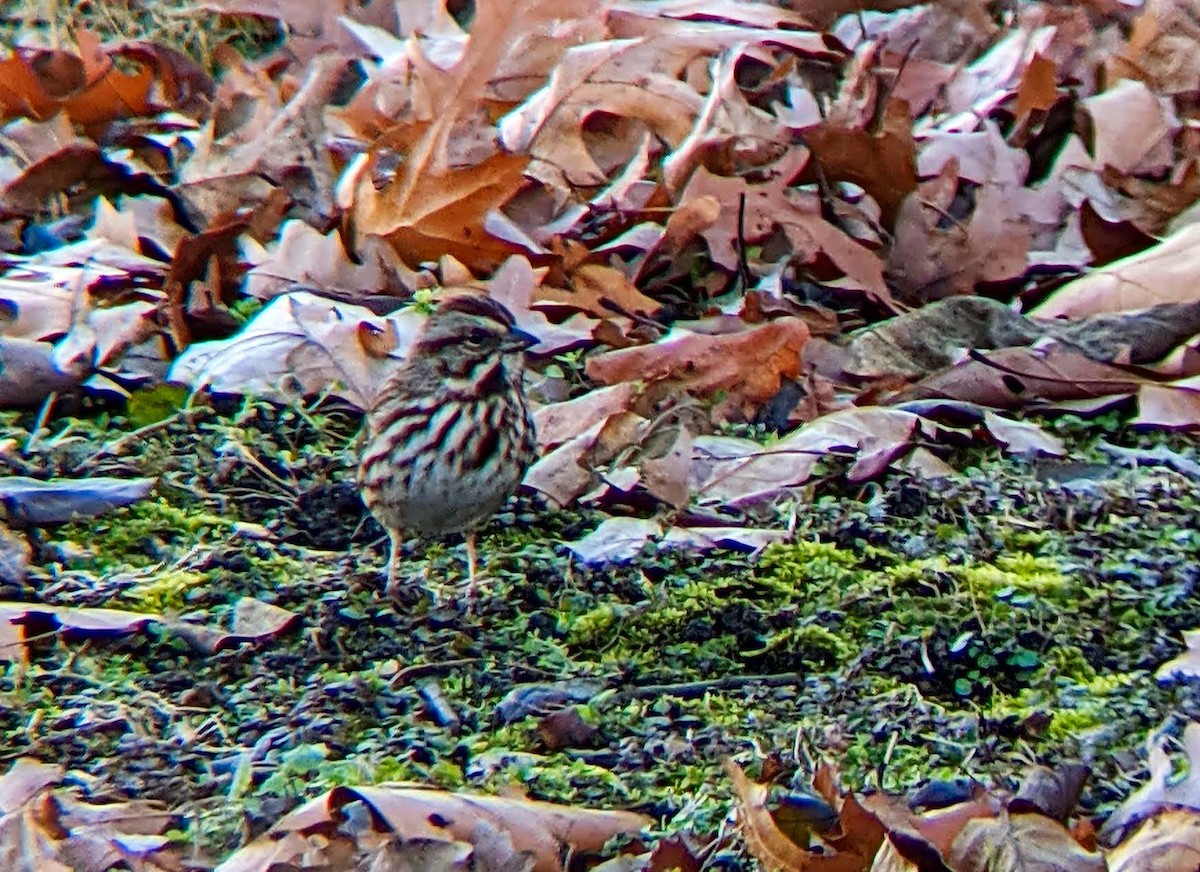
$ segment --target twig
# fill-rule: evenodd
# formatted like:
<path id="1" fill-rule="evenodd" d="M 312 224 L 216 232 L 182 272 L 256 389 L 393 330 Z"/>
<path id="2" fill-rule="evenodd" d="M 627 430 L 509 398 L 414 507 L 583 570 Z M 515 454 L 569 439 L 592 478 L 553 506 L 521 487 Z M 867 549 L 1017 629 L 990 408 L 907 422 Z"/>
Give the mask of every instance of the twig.
<path id="1" fill-rule="evenodd" d="M 755 684 L 768 687 L 784 686 L 797 684 L 803 681 L 805 676 L 798 672 L 787 673 L 728 676 L 721 678 L 671 684 L 660 684 L 636 686 L 622 690 L 614 695 L 613 700 L 619 702 L 646 697 L 670 696 L 686 699 L 698 697 L 713 690 L 734 690 Z"/>
<path id="2" fill-rule="evenodd" d="M 463 666 L 478 662 L 479 658 L 463 658 L 431 663 L 416 664 L 399 670 L 389 681 L 389 687 L 393 689 L 421 678 L 445 674 Z"/>
<path id="3" fill-rule="evenodd" d="M 96 452 L 83 460 L 75 467 L 74 472 L 79 472 L 95 465 L 103 458 L 121 454 L 132 444 L 140 441 L 145 437 L 169 426 L 181 419 L 187 420 L 189 424 L 194 423 L 196 419 L 209 414 L 212 410 L 202 407 L 189 407 L 180 409 L 163 419 L 130 432 L 101 446 Z"/>
<path id="4" fill-rule="evenodd" d="M 742 285 L 741 292 L 745 293 L 749 291 L 751 277 L 748 265 L 744 228 L 745 222 L 746 196 L 744 192 L 739 195 L 737 222 L 737 236 L 738 272 L 739 279 Z"/>
<path id="5" fill-rule="evenodd" d="M 40 409 L 36 420 L 30 432 L 23 449 L 22 454 L 28 454 L 31 452 L 39 437 L 39 435 L 46 424 L 58 395 L 56 392 L 51 392 L 45 399 Z"/>

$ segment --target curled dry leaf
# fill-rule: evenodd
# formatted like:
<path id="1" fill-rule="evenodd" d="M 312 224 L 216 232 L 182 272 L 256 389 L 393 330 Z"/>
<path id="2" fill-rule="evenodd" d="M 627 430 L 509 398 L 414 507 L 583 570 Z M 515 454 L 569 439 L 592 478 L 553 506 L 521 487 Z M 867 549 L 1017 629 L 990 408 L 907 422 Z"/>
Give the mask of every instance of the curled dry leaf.
<path id="1" fill-rule="evenodd" d="M 1183 746 L 1188 770 L 1183 778 L 1176 777 L 1175 768 L 1167 751 L 1167 737 L 1160 733 L 1152 736 L 1147 740 L 1149 780 L 1126 800 L 1106 821 L 1099 834 L 1101 841 L 1108 843 L 1118 840 L 1140 822 L 1147 819 L 1164 807 L 1178 806 L 1194 813 L 1200 812 L 1200 723 L 1192 721 L 1184 729 Z"/>
<path id="2" fill-rule="evenodd" d="M 277 637 L 295 625 L 299 616 L 284 609 L 243 597 L 237 604 L 231 629 L 226 631 L 166 618 L 162 615 L 103 608 L 82 608 L 25 603 L 0 603 L 0 662 L 27 661 L 27 641 L 49 631 L 61 631 L 69 637 L 120 636 L 141 632 L 154 623 L 180 635 L 198 650 L 210 654 L 246 643 Z"/>
<path id="3" fill-rule="evenodd" d="M 548 308 L 544 303 L 555 303 L 583 312 L 597 318 L 610 318 L 618 314 L 631 313 L 652 317 L 662 308 L 662 304 L 644 294 L 621 272 L 613 267 L 597 264 L 583 264 L 569 274 L 569 291 L 545 285 L 539 289 L 537 296 L 539 308 Z"/>
<path id="4" fill-rule="evenodd" d="M 530 854 L 535 872 L 562 872 L 561 855 L 567 845 L 577 854 L 596 853 L 610 837 L 620 834 L 636 834 L 652 823 L 646 816 L 623 811 L 600 811 L 521 799 L 454 793 L 419 787 L 380 787 L 338 788 L 311 801 L 279 821 L 272 829 L 227 859 L 213 872 L 263 872 L 280 864 L 307 862 L 320 848 L 306 837 L 311 833 L 326 832 L 347 805 L 360 800 L 371 810 L 370 831 L 356 834 L 358 844 L 380 844 L 376 833 L 392 834 L 402 842 L 424 840 L 445 843 L 463 842 L 473 851 L 480 851 L 481 840 L 489 831 L 506 833 L 516 851 Z"/>
<path id="5" fill-rule="evenodd" d="M 995 818 L 977 818 L 967 821 L 951 846 L 946 858 L 948 866 L 958 872 L 1106 872 L 1108 867 L 1103 856 L 1080 845 L 1062 823 L 1040 814 L 1003 812 Z"/>
<path id="6" fill-rule="evenodd" d="M 1011 347 L 985 353 L 979 353 L 947 370 L 935 373 L 909 387 L 892 400 L 896 402 L 935 397 L 962 400 L 994 408 L 1017 408 L 1084 399 L 1091 400 L 1136 393 L 1147 379 L 1123 368 L 1091 360 L 1080 352 L 1057 343 L 1030 347 Z"/>
<path id="7" fill-rule="evenodd" d="M 166 621 L 167 628 L 187 641 L 193 648 L 206 654 L 213 654 L 246 642 L 254 642 L 279 637 L 300 623 L 300 616 L 284 608 L 249 597 L 242 597 L 236 603 L 230 627 L 226 630 L 175 620 Z"/>
<path id="8" fill-rule="evenodd" d="M 1098 170 L 1113 169 L 1125 174 L 1152 175 L 1162 173 L 1173 164 L 1173 137 L 1180 124 L 1168 102 L 1157 96 L 1142 82 L 1123 78 L 1104 91 L 1081 101 L 1081 108 L 1091 116 L 1092 123 L 1093 153 Z M 1138 135 L 1130 136 L 1130 130 L 1136 130 Z"/>
<path id="9" fill-rule="evenodd" d="M 638 441 L 648 423 L 646 419 L 631 411 L 618 411 L 605 415 L 581 433 L 570 438 L 542 456 L 526 473 L 524 485 L 537 490 L 561 505 L 566 505 L 587 491 L 593 482 L 596 468 L 610 460 L 617 452 Z"/>
<path id="10" fill-rule="evenodd" d="M 731 549 L 743 551 L 755 551 L 775 542 L 785 541 L 789 535 L 788 530 L 734 526 L 673 526 L 666 528 L 655 520 L 618 516 L 606 519 L 597 528 L 580 539 L 564 543 L 580 561 L 588 565 L 597 566 L 631 560 L 647 545 L 657 543 L 659 548 L 675 548 L 701 552 L 716 549 Z"/>
<path id="11" fill-rule="evenodd" d="M 534 413 L 534 417 L 539 444 L 544 448 L 556 447 L 578 436 L 615 414 L 629 410 L 638 393 L 636 387 L 629 381 L 597 389 L 567 401 L 542 406 Z"/>
<path id="12" fill-rule="evenodd" d="M 660 523 L 653 520 L 628 517 L 611 517 L 602 522 L 598 527 L 578 540 L 565 542 L 566 547 L 584 564 L 595 566 L 626 561 L 637 555 L 647 543 L 662 536 L 663 529 Z"/>
<path id="13" fill-rule="evenodd" d="M 834 790 L 824 797 L 839 814 L 830 831 L 819 838 L 822 844 L 814 849 L 797 844 L 780 829 L 767 805 L 768 787 L 751 781 L 736 763 L 727 759 L 724 769 L 733 783 L 743 833 L 750 853 L 771 872 L 866 872 L 883 841 L 884 830 L 870 813 L 863 809 L 851 794 L 841 798 Z"/>
<path id="14" fill-rule="evenodd" d="M 83 869 L 98 872 L 113 869 L 182 869 L 182 858 L 164 834 L 176 819 L 157 802 L 142 801 L 91 803 L 80 798 L 78 790 L 58 787 L 67 774 L 59 767 L 20 757 L 0 780 L 0 866 L 13 872 L 70 872 Z"/>
<path id="15" fill-rule="evenodd" d="M 479 283 L 491 297 L 501 303 L 513 313 L 519 327 L 540 340 L 530 351 L 536 355 L 553 354 L 573 348 L 595 344 L 591 334 L 599 321 L 580 311 L 561 323 L 553 323 L 533 305 L 540 297 L 539 286 L 545 270 L 534 270 L 525 257 L 516 256 L 508 258 L 486 283 Z"/>
<path id="16" fill-rule="evenodd" d="M 735 762 L 727 760 L 724 766 L 725 772 L 732 782 L 738 805 L 738 812 L 748 850 L 770 872 L 802 872 L 810 867 L 812 853 L 798 845 L 784 834 L 775 823 L 767 806 L 768 794 L 767 786 L 752 782 Z M 860 872 L 861 866 L 843 866 L 846 872 Z M 813 868 L 831 869 L 835 867 L 822 866 Z"/>
<path id="17" fill-rule="evenodd" d="M 878 74 L 873 50 L 858 53 L 843 82 L 836 102 L 818 126 L 803 131 L 804 140 L 812 150 L 814 159 L 827 179 L 853 182 L 872 195 L 880 207 L 884 226 L 890 230 L 893 226 L 902 201 L 917 185 L 916 152 L 908 106 L 905 102 L 879 93 Z M 882 108 L 876 105 L 881 99 L 885 102 Z"/>
<path id="18" fill-rule="evenodd" d="M 183 164 L 174 191 L 199 215 L 210 221 L 247 205 L 257 207 L 268 201 L 277 189 L 283 189 L 293 202 L 302 205 L 314 222 L 328 223 L 337 213 L 333 200 L 335 177 L 332 161 L 323 143 L 324 131 L 323 108 L 333 100 L 349 61 L 340 55 L 319 56 L 307 69 L 299 89 L 262 91 L 252 100 L 258 111 L 230 112 L 226 123 L 238 125 L 216 138 L 216 123 L 211 118 L 198 136 L 194 154 Z"/>
<path id="19" fill-rule="evenodd" d="M 1031 422 L 1006 418 L 988 410 L 984 416 L 984 426 L 996 441 L 1011 454 L 1037 454 L 1055 456 L 1065 456 L 1067 452 L 1064 442 Z"/>
<path id="20" fill-rule="evenodd" d="M 815 193 L 788 187 L 804 165 L 808 155 L 803 148 L 791 148 L 775 163 L 760 169 L 759 174 L 766 180 L 752 185 L 741 177 L 717 176 L 704 167 L 695 170 L 680 198 L 682 204 L 701 197 L 714 197 L 723 207 L 720 219 L 702 232 L 713 261 L 730 272 L 736 272 L 740 263 L 735 247 L 740 239 L 749 244 L 761 243 L 777 228 L 785 234 L 793 247 L 793 258 L 800 263 L 812 264 L 824 256 L 824 263 L 830 264 L 829 275 L 818 275 L 840 285 L 866 291 L 883 300 L 890 299 L 883 277 L 883 265 L 879 257 L 822 218 L 820 199 Z M 744 196 L 746 201 L 744 218 L 740 229 L 738 202 Z"/>
<path id="21" fill-rule="evenodd" d="M 1195 809 L 1163 810 L 1143 823 L 1135 833 L 1107 853 L 1108 872 L 1143 872 L 1147 870 L 1163 870 L 1167 872 L 1185 872 L 1200 867 L 1200 816 Z"/>
<path id="22" fill-rule="evenodd" d="M 955 155 L 932 171 L 933 178 L 921 183 L 901 204 L 896 225 L 896 238 L 887 258 L 889 278 L 900 287 L 898 294 L 907 303 L 918 304 L 952 295 L 973 293 L 978 283 L 1010 280 L 1025 273 L 1033 238 L 1033 222 L 1030 216 L 1035 207 L 1031 191 L 1023 186 L 1029 160 L 1027 153 L 1009 146 L 993 123 L 988 122 L 984 133 L 965 135 L 981 139 L 977 147 L 987 150 L 975 178 L 968 178 L 969 167 L 961 167 Z M 979 185 L 970 206 L 964 206 L 956 195 L 963 184 Z M 952 133 L 945 136 L 957 138 L 964 134 Z"/>
<path id="23" fill-rule="evenodd" d="M 702 436 L 694 439 L 692 477 L 694 491 L 700 501 L 736 505 L 766 501 L 783 495 L 807 481 L 819 461 L 832 453 L 843 451 L 857 456 L 860 469 L 877 471 L 902 453 L 918 438 L 934 438 L 939 428 L 935 423 L 913 413 L 892 409 L 866 407 L 847 409 L 827 415 L 803 426 L 793 433 L 767 446 L 750 440 L 716 436 Z"/>
<path id="24" fill-rule="evenodd" d="M 266 301 L 292 289 L 293 284 L 319 288 L 323 296 L 350 302 L 377 295 L 394 297 L 409 294 L 417 288 L 416 275 L 407 270 L 392 248 L 377 237 L 368 236 L 361 240 L 356 259 L 352 260 L 345 249 L 341 235 L 336 230 L 324 235 L 310 225 L 295 218 L 283 222 L 278 240 L 269 246 L 265 255 L 246 275 L 245 292 Z"/>
<path id="25" fill-rule="evenodd" d="M 6 84 L 0 91 L 0 116 L 21 115 L 43 120 L 62 110 L 77 124 L 90 124 L 155 113 L 186 104 L 212 93 L 212 81 L 182 52 L 150 42 L 123 42 L 104 47 L 96 35 L 81 28 L 74 32 L 79 52 L 19 47 L 0 62 L 0 77 Z"/>
<path id="26" fill-rule="evenodd" d="M 734 319 L 727 322 L 735 331 L 727 333 L 704 333 L 677 327 L 654 344 L 607 352 L 593 356 L 587 362 L 588 376 L 603 384 L 639 381 L 665 381 L 702 395 L 724 394 L 714 412 L 722 418 L 745 418 L 778 393 L 783 380 L 796 378 L 800 375 L 801 352 L 810 335 L 806 324 L 798 318 L 783 318 L 758 325 L 747 326 Z"/>
<path id="27" fill-rule="evenodd" d="M 490 123 L 483 103 L 490 80 L 499 73 L 502 57 L 528 34 L 547 31 L 554 19 L 571 17 L 561 2 L 539 1 L 525 4 L 518 16 L 506 4 L 480 4 L 461 55 L 442 68 L 417 52 L 412 53 L 411 86 L 414 92 L 440 96 L 378 141 L 356 169 L 351 218 L 358 231 L 386 238 L 409 266 L 449 254 L 473 269 L 491 271 L 507 257 L 531 249 L 531 243 L 496 212 L 522 187 L 529 158 L 522 149 L 500 148 L 497 129 Z"/>
<path id="28" fill-rule="evenodd" d="M 1135 255 L 1113 262 L 1060 288 L 1043 303 L 1028 314 L 1041 318 L 1076 318 L 1099 313 L 1138 310 L 1164 303 L 1188 303 L 1200 300 L 1200 292 L 1195 281 L 1200 255 L 1200 223 L 1184 227 L 1155 246 Z"/>
<path id="29" fill-rule="evenodd" d="M 1142 384 L 1137 394 L 1138 411 L 1131 423 L 1167 428 L 1194 429 L 1200 426 L 1200 378 L 1194 377 L 1161 384 L 1147 382 Z"/>
<path id="30" fill-rule="evenodd" d="M 305 291 L 278 296 L 238 333 L 228 339 L 192 344 L 174 363 L 169 378 L 197 390 L 252 394 L 284 401 L 295 396 L 328 391 L 366 409 L 376 389 L 399 362 L 399 357 L 380 355 L 375 333 L 388 336 L 393 349 L 404 350 L 418 330 L 422 318 L 411 309 L 383 319 L 362 307 L 328 301 Z"/>

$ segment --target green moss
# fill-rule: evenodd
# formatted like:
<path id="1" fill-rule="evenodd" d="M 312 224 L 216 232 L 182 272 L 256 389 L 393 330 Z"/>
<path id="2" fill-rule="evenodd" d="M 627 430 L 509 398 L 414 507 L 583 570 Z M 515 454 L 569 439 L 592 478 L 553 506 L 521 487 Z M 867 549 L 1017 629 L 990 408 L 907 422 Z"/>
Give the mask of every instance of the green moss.
<path id="1" fill-rule="evenodd" d="M 1187 530 L 1200 501 L 1183 476 L 1123 480 L 1098 497 L 1048 490 L 1022 465 L 975 450 L 977 472 L 934 487 L 892 476 L 863 496 L 824 478 L 819 499 L 798 506 L 799 541 L 771 547 L 756 559 L 729 552 L 682 555 L 648 551 L 629 564 L 594 571 L 571 562 L 559 544 L 595 527 L 587 511 L 551 512 L 519 499 L 480 533 L 481 557 L 492 579 L 474 609 L 417 590 L 400 610 L 378 596 L 379 533 L 363 523 L 350 491 L 354 419 L 302 406 L 281 410 L 250 400 L 232 413 L 172 422 L 105 461 L 104 474 L 162 474 L 157 499 L 53 532 L 92 551 L 45 591 L 48 601 L 187 611 L 220 626 L 237 596 L 252 595 L 301 613 L 304 629 L 255 648 L 206 657 L 153 632 L 112 643 L 42 639 L 31 667 L 0 674 L 0 737 L 17 753 L 61 756 L 113 784 L 141 783 L 183 802 L 193 838 L 216 855 L 235 841 L 244 818 L 258 830 L 277 818 L 280 806 L 340 784 L 411 780 L 452 789 L 502 791 L 516 785 L 538 798 L 595 806 L 633 806 L 676 828 L 718 829 L 731 797 L 719 761 L 776 752 L 789 762 L 795 745 L 837 760 L 848 784 L 903 789 L 932 776 L 1012 776 L 1031 755 L 1050 763 L 1086 754 L 1098 765 L 1094 802 L 1110 807 L 1124 776 L 1112 752 L 1138 748 L 1146 731 L 1177 703 L 1149 674 L 1176 649 L 1177 630 L 1192 626 L 1200 600 L 1189 574 L 1172 568 L 1200 559 L 1200 539 Z M 492 713 L 516 682 L 573 679 L 602 681 L 610 687 L 579 709 L 598 734 L 590 747 L 548 754 L 535 716 L 497 727 Z M 58 475 L 137 424 L 116 409 L 84 420 L 52 420 L 22 462 Z M 438 681 L 463 722 L 459 731 L 438 727 L 414 685 L 391 687 L 378 668 L 458 660 Z M 464 574 L 461 541 L 409 542 L 411 569 L 446 587 Z M 110 705 L 128 714 L 135 731 L 75 735 L 80 717 Z M 285 742 L 229 774 L 211 761 L 247 751 L 276 727 Z M 197 731 L 195 772 L 172 770 L 178 729 Z M 690 685 L 712 678 L 729 680 L 720 690 L 635 693 L 642 685 Z M 34 416 L 8 414 L 2 438 L 24 446 Z M 268 528 L 269 540 L 237 535 L 243 521 Z M 134 770 L 146 747 L 168 763 Z M 1054 716 L 1042 734 L 1025 722 L 1036 712 Z M 788 673 L 783 686 L 754 680 L 761 673 Z M 183 694 L 211 687 L 211 704 Z M 162 721 L 163 699 L 176 719 Z"/>
<path id="2" fill-rule="evenodd" d="M 760 656 L 773 651 L 783 651 L 795 656 L 802 663 L 820 668 L 832 668 L 849 660 L 858 653 L 858 649 L 841 636 L 826 627 L 815 624 L 808 624 L 785 629 L 771 635 L 763 647 L 743 652 L 748 657 Z"/>
<path id="3" fill-rule="evenodd" d="M 170 543 L 186 548 L 198 543 L 223 539 L 232 531 L 234 522 L 198 506 L 185 506 L 171 503 L 164 496 L 145 500 L 131 506 L 88 521 L 75 522 L 63 527 L 61 537 L 79 542 L 91 552 L 89 563 L 97 569 L 105 570 L 123 566 L 144 567 L 162 560 L 162 548 Z"/>
<path id="4" fill-rule="evenodd" d="M 1010 596 L 1015 592 L 1023 592 L 1054 599 L 1070 598 L 1077 592 L 1078 582 L 1060 571 L 1055 559 L 1021 553 L 997 556 L 994 564 L 980 564 L 961 568 L 958 573 L 971 590 L 985 594 Z"/>
<path id="5" fill-rule="evenodd" d="M 121 593 L 121 598 L 136 611 L 142 611 L 156 613 L 183 611 L 190 591 L 209 582 L 205 574 L 186 570 L 168 569 L 153 574 L 144 581 L 135 584 Z"/>

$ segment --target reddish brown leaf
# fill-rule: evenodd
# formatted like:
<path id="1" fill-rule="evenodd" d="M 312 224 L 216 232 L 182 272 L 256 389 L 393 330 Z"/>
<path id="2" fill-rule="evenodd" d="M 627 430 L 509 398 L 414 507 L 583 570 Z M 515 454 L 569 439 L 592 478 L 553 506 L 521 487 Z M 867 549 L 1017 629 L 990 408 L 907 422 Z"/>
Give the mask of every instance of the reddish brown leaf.
<path id="1" fill-rule="evenodd" d="M 725 395 L 715 412 L 726 417 L 747 415 L 778 392 L 783 379 L 800 375 L 800 352 L 810 336 L 807 327 L 800 319 L 784 318 L 751 327 L 731 324 L 735 332 L 710 334 L 677 328 L 653 345 L 611 351 L 589 358 L 587 365 L 588 376 L 604 384 L 615 384 L 628 381 L 667 381 L 706 396 L 721 390 Z"/>

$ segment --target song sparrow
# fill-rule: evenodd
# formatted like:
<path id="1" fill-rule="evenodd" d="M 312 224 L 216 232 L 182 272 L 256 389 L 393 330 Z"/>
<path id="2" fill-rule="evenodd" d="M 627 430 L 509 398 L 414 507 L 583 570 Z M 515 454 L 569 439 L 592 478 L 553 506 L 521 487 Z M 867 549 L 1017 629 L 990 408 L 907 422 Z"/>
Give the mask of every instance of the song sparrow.
<path id="1" fill-rule="evenodd" d="M 394 597 L 399 587 L 399 559 L 403 533 L 431 534 L 466 533 L 469 587 L 473 592 L 476 575 L 475 528 L 496 512 L 518 486 L 536 454 L 535 428 L 523 392 L 524 351 L 538 340 L 518 329 L 510 312 L 491 298 L 464 294 L 444 300 L 431 315 L 401 368 L 385 382 L 366 418 L 358 481 L 364 502 L 390 536 L 387 593 Z"/>

